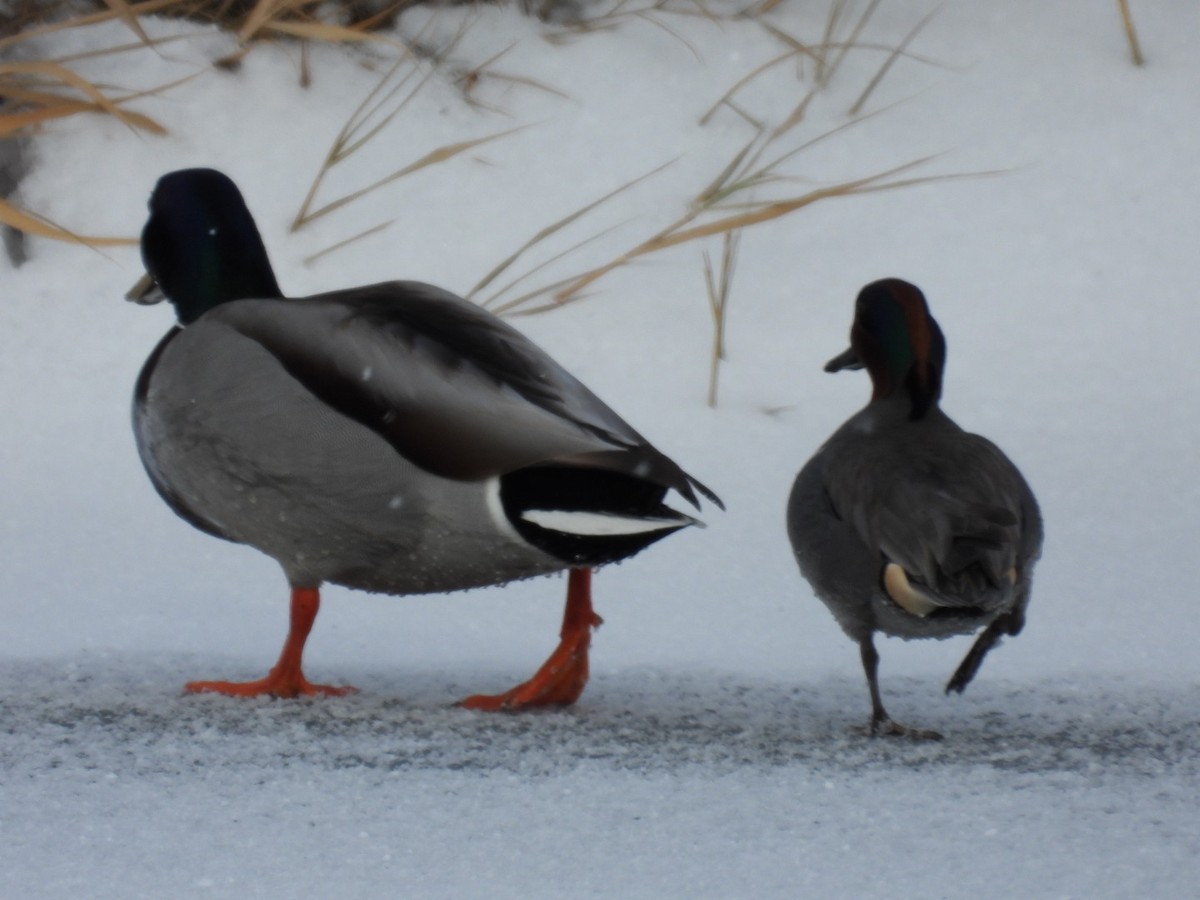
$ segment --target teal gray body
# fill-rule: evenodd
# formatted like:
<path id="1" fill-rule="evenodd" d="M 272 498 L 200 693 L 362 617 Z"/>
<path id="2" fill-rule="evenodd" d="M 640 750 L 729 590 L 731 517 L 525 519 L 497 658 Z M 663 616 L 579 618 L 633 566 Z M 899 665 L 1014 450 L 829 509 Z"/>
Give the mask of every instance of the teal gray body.
<path id="1" fill-rule="evenodd" d="M 961 692 L 974 675 L 988 650 L 1004 635 L 1015 635 L 1023 628 L 1035 564 L 1042 545 L 1042 522 L 1034 495 L 1016 467 L 991 441 L 960 429 L 937 405 L 946 358 L 944 340 L 917 288 L 893 279 L 866 286 L 859 298 L 851 349 L 827 365 L 827 370 L 868 367 L 874 386 L 872 401 L 837 430 L 799 472 L 788 501 L 787 529 L 801 572 L 847 634 L 860 645 L 873 703 L 872 731 L 912 733 L 890 720 L 879 697 L 874 632 L 905 638 L 941 638 L 984 631 L 946 688 Z"/>

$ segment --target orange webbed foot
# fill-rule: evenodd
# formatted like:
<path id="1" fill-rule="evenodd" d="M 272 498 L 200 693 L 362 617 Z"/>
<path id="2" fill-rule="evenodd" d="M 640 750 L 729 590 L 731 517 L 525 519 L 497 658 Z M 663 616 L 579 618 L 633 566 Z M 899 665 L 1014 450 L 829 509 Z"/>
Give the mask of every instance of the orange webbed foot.
<path id="1" fill-rule="evenodd" d="M 486 712 L 517 711 L 525 709 L 568 706 L 574 704 L 585 688 L 589 677 L 588 654 L 592 629 L 600 626 L 604 620 L 592 610 L 590 592 L 590 569 L 571 570 L 563 626 L 559 645 L 532 678 L 503 693 L 494 695 L 478 694 L 467 697 L 458 704 L 464 708 Z"/>
<path id="2" fill-rule="evenodd" d="M 585 688 L 589 675 L 588 653 L 590 641 L 590 628 L 599 626 L 603 620 L 595 614 L 584 632 L 564 636 L 557 648 L 532 678 L 503 693 L 494 695 L 480 694 L 472 695 L 460 701 L 459 706 L 485 712 L 516 711 L 529 708 L 568 706 L 574 704 Z"/>
<path id="3" fill-rule="evenodd" d="M 343 696 L 357 691 L 355 687 L 314 684 L 305 679 L 302 669 L 302 658 L 305 643 L 313 625 L 320 605 L 318 588 L 293 587 L 291 596 L 290 627 L 279 660 L 266 677 L 255 681 L 243 682 L 215 681 L 197 681 L 186 683 L 184 690 L 189 693 L 215 693 L 238 697 L 254 697 L 266 695 L 282 698 L 293 698 L 303 696 Z"/>
<path id="4" fill-rule="evenodd" d="M 265 695 L 288 699 L 303 696 L 343 696 L 357 692 L 357 688 L 348 685 L 340 686 L 310 683 L 301 673 L 290 676 L 277 676 L 273 669 L 268 676 L 254 681 L 244 682 L 218 681 L 196 681 L 185 683 L 184 690 L 188 693 L 215 693 L 237 697 L 256 697 Z"/>

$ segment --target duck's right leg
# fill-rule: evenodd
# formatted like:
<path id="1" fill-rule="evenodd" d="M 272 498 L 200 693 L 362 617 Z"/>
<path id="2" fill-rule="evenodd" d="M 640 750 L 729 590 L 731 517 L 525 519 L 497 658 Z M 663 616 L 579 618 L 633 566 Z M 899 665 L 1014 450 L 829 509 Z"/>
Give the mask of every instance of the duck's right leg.
<path id="1" fill-rule="evenodd" d="M 884 708 L 878 683 L 879 655 L 874 645 L 872 633 L 859 642 L 861 659 L 868 684 L 872 706 L 872 716 L 866 732 L 873 736 L 901 736 L 924 740 L 940 740 L 943 736 L 935 731 L 910 728 L 892 720 Z"/>

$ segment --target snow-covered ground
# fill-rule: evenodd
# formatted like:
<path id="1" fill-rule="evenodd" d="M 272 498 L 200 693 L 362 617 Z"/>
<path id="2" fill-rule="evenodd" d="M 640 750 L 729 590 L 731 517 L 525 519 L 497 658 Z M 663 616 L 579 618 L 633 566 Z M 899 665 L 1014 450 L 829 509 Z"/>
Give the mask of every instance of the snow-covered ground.
<path id="1" fill-rule="evenodd" d="M 868 118 L 789 159 L 782 197 L 942 153 L 916 174 L 1002 173 L 823 203 L 745 233 L 733 288 L 717 409 L 704 405 L 711 336 L 701 250 L 720 255 L 720 242 L 687 245 L 612 273 L 583 302 L 515 322 L 726 501 L 730 511 L 598 575 L 592 685 L 570 711 L 495 718 L 452 707 L 457 697 L 524 679 L 555 643 L 564 584 L 561 577 L 448 596 L 389 598 L 329 589 L 306 659 L 314 679 L 357 684 L 357 696 L 285 703 L 181 695 L 190 677 L 258 677 L 275 658 L 286 624 L 286 585 L 272 560 L 196 532 L 169 513 L 140 470 L 127 419 L 134 377 L 171 315 L 119 299 L 142 271 L 135 247 L 98 251 L 34 240 L 31 261 L 16 271 L 2 261 L 0 484 L 0 894 L 16 897 L 797 897 L 1188 897 L 1200 891 L 1200 710 L 1196 447 L 1200 442 L 1199 218 L 1195 213 L 1199 13 L 1192 3 L 1133 4 L 1149 64 L 1131 66 L 1115 3 L 962 0 L 945 4 L 867 101 Z M 621 222 L 554 272 L 600 264 L 670 222 L 754 134 L 746 119 L 725 107 L 703 126 L 698 119 L 734 82 L 784 49 L 757 24 L 671 15 L 554 43 L 513 8 L 408 13 L 399 28 L 433 45 L 470 23 L 447 65 L 373 142 L 332 172 L 318 199 L 332 200 L 449 143 L 529 127 L 385 187 L 292 235 L 287 229 L 338 128 L 377 82 L 393 49 L 311 48 L 312 86 L 300 87 L 295 45 L 257 47 L 236 75 L 206 65 L 233 47 L 228 35 L 178 22 L 147 22 L 152 34 L 187 36 L 162 48 L 72 63 L 92 79 L 134 90 L 197 77 L 134 106 L 170 129 L 168 137 L 141 135 L 110 119 L 78 116 L 42 131 L 20 200 L 76 232 L 137 235 L 155 178 L 174 167 L 211 164 L 234 177 L 255 212 L 285 291 L 297 294 L 404 276 L 464 291 L 541 228 L 670 159 L 675 163 L 551 241 L 542 257 Z M 858 287 L 889 274 L 923 287 L 951 348 L 944 406 L 962 425 L 993 437 L 1022 468 L 1040 497 L 1048 533 L 1026 632 L 994 653 L 962 698 L 940 692 L 969 642 L 881 642 L 883 690 L 897 719 L 945 732 L 942 743 L 866 739 L 851 731 L 869 712 L 856 651 L 797 574 L 783 530 L 783 503 L 798 466 L 868 395 L 865 375 L 820 371 L 844 345 Z M 841 124 L 885 55 L 856 50 L 778 149 L 789 150 Z M 783 122 L 808 89 L 813 68 L 781 63 L 738 95 L 744 111 L 772 125 Z M 895 45 L 931 6 L 885 2 L 862 40 Z M 769 20 L 800 39 L 819 40 L 827 5 L 790 0 Z M 39 49 L 63 55 L 131 39 L 112 25 L 59 35 Z M 490 69 L 526 80 L 480 79 L 467 100 L 448 72 L 475 67 L 513 45 Z M 390 227 L 308 264 L 307 256 L 389 219 Z"/>

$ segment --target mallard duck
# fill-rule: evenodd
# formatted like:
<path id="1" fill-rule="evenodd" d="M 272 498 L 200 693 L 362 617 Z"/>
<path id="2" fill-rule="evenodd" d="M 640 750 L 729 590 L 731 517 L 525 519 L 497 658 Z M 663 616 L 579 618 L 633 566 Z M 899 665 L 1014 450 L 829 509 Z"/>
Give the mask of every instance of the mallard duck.
<path id="1" fill-rule="evenodd" d="M 151 353 L 136 383 L 132 417 L 138 449 L 153 486 L 176 514 L 211 535 L 254 547 L 280 562 L 291 588 L 291 624 L 279 661 L 266 677 L 254 682 L 196 681 L 185 689 L 237 695 L 341 694 L 353 689 L 309 683 L 302 671 L 302 649 L 318 612 L 322 583 L 398 595 L 459 590 L 570 570 L 560 645 L 532 679 L 502 694 L 469 696 L 463 705 L 485 711 L 573 703 L 587 683 L 590 631 L 601 622 L 591 606 L 590 570 L 627 557 L 697 520 L 664 504 L 670 489 L 699 509 L 698 493 L 720 506 L 718 497 L 653 446 L 541 349 L 501 319 L 446 291 L 418 282 L 386 282 L 301 298 L 283 297 L 254 221 L 233 181 L 212 169 L 188 169 L 165 174 L 154 188 L 140 246 L 148 275 L 128 295 L 139 302 L 171 301 L 178 321 Z"/>
<path id="2" fill-rule="evenodd" d="M 983 630 L 945 689 L 963 692 L 991 648 L 1005 635 L 1017 635 L 1024 625 L 1035 563 L 1041 552 L 1043 529 L 1036 498 L 1015 465 L 989 440 L 961 429 L 938 406 L 947 352 L 943 335 L 918 287 L 893 277 L 866 285 L 858 295 L 850 348 L 825 365 L 826 372 L 866 368 L 874 386 L 869 404 L 843 424 L 804 466 L 795 481 L 786 512 L 789 535 L 801 572 L 850 638 L 859 644 L 872 705 L 870 733 L 936 737 L 936 733 L 903 727 L 890 718 L 882 702 L 877 677 L 879 657 L 872 638 L 876 631 L 903 638 L 941 638 Z"/>

